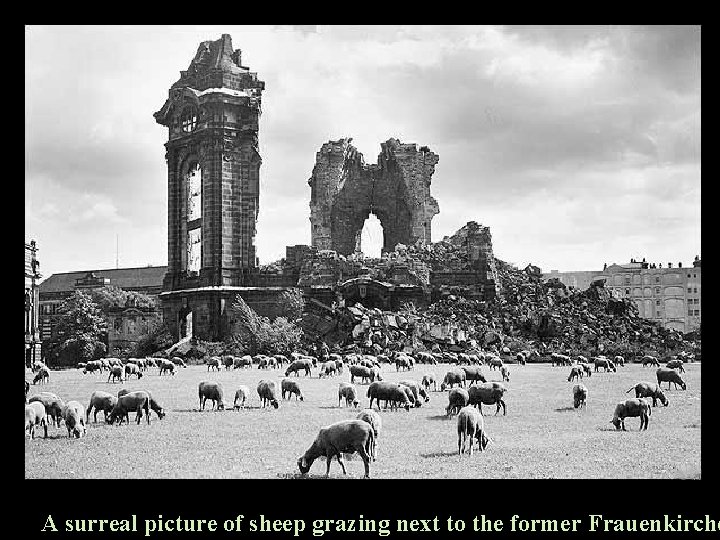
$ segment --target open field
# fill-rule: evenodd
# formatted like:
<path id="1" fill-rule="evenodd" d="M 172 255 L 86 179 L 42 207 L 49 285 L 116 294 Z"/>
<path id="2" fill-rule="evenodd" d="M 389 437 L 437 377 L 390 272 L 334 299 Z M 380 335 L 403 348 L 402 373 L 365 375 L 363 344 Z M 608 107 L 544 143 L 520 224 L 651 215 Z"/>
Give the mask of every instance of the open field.
<path id="1" fill-rule="evenodd" d="M 575 410 L 572 405 L 572 383 L 566 381 L 570 368 L 546 364 L 510 365 L 511 379 L 506 397 L 507 416 L 494 416 L 495 407 L 484 406 L 485 427 L 492 440 L 485 453 L 457 456 L 456 417 L 446 418 L 447 392 L 431 392 L 431 401 L 416 409 L 381 412 L 383 426 L 378 439 L 377 461 L 370 466 L 372 478 L 700 478 L 701 466 L 701 365 L 686 364 L 687 390 L 665 390 L 670 406 L 653 408 L 648 431 L 638 432 L 639 418 L 626 418 L 627 432 L 616 431 L 610 423 L 616 402 L 635 396 L 624 392 L 640 381 L 655 383 L 655 369 L 635 364 L 619 367 L 617 373 L 594 373 L 581 381 L 590 389 L 586 410 Z M 255 388 L 259 379 L 281 379 L 285 370 L 250 369 L 209 373 L 203 365 L 180 369 L 175 377 L 157 375 L 158 368 L 150 368 L 139 382 L 107 383 L 107 373 L 83 375 L 81 370 L 52 371 L 49 384 L 32 386 L 28 397 L 42 390 L 54 392 L 66 401 L 76 399 L 86 406 L 94 389 L 115 393 L 121 388 L 149 390 L 166 409 L 167 415 L 162 421 L 153 413 L 151 425 L 136 425 L 132 413 L 130 425 L 105 426 L 100 412 L 96 425 L 91 416 L 86 438 L 68 440 L 66 427 L 50 427 L 48 440 L 41 436 L 25 441 L 25 478 L 291 478 L 300 476 L 295 462 L 311 444 L 321 426 L 340 420 L 354 418 L 360 409 L 338 408 L 337 391 L 339 381 L 349 381 L 349 373 L 328 379 L 299 376 L 306 401 L 281 401 L 279 409 L 261 409 Z M 199 412 L 197 385 L 204 379 L 223 383 L 227 410 Z M 424 372 L 433 372 L 440 381 L 449 365 L 417 365 L 413 371 L 396 373 L 394 366 L 383 366 L 384 380 L 421 379 Z M 236 412 L 232 410 L 233 391 L 241 383 L 251 388 L 249 408 Z M 363 477 L 361 459 L 346 459 L 348 477 Z M 309 477 L 324 477 L 325 460 L 314 462 Z M 366 387 L 356 382 L 362 407 L 367 406 Z M 488 380 L 500 380 L 499 372 L 482 368 Z M 343 477 L 339 464 L 333 461 L 330 477 Z M 28 369 L 25 380 L 33 380 Z"/>

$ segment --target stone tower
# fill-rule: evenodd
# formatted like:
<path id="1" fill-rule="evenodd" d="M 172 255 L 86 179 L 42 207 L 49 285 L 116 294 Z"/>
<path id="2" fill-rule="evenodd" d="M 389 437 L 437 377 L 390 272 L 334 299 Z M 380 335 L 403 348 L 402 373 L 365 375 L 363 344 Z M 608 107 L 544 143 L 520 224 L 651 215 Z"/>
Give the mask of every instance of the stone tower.
<path id="1" fill-rule="evenodd" d="M 255 238 L 259 199 L 259 173 L 261 159 L 258 148 L 258 131 L 264 82 L 241 63 L 241 50 L 233 50 L 230 35 L 224 33 L 219 40 L 202 42 L 188 68 L 170 88 L 168 98 L 154 117 L 158 123 L 168 128 L 168 141 L 165 145 L 168 168 L 168 268 L 161 296 L 165 320 L 178 330 L 179 338 L 193 332 L 204 339 L 219 338 L 222 334 L 225 303 L 234 290 L 245 285 L 245 277 L 256 265 Z"/>

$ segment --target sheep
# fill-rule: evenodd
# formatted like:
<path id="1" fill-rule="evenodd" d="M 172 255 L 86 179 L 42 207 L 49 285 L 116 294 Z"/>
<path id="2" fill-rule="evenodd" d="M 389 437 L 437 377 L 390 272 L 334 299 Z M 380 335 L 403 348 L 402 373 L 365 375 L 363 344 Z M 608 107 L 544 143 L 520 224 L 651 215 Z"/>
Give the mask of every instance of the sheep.
<path id="1" fill-rule="evenodd" d="M 509 369 L 504 365 L 500 367 L 500 371 L 502 378 L 503 381 L 508 382 L 510 381 L 510 378 Z"/>
<path id="2" fill-rule="evenodd" d="M 647 430 L 651 413 L 651 408 L 647 401 L 642 398 L 633 398 L 617 404 L 615 409 L 613 418 L 610 423 L 614 425 L 616 429 L 626 431 L 624 420 L 627 417 L 640 417 L 640 430 Z"/>
<path id="3" fill-rule="evenodd" d="M 124 373 L 126 380 L 129 380 L 130 375 L 136 375 L 137 379 L 141 378 L 142 374 L 137 364 L 129 363 L 124 366 Z"/>
<path id="4" fill-rule="evenodd" d="M 213 357 L 209 357 L 206 361 L 207 367 L 207 371 L 215 370 L 219 372 L 221 368 L 221 361 L 220 357 L 216 356 L 211 356 Z"/>
<path id="5" fill-rule="evenodd" d="M 605 372 L 611 371 L 616 372 L 616 367 L 614 363 L 610 360 L 601 356 L 599 356 L 592 359 L 594 363 L 595 367 L 595 371 L 598 372 L 601 366 Z"/>
<path id="6" fill-rule="evenodd" d="M 187 368 L 187 366 L 185 362 L 182 358 L 178 356 L 175 356 L 171 358 L 172 363 L 180 367 Z"/>
<path id="7" fill-rule="evenodd" d="M 44 430 L 44 438 L 47 438 L 48 424 L 46 412 L 45 408 L 41 402 L 33 402 L 25 405 L 25 430 L 29 432 L 31 439 L 34 439 L 35 429 L 36 426 L 42 426 Z"/>
<path id="8" fill-rule="evenodd" d="M 405 393 L 407 399 L 411 407 L 417 407 L 422 406 L 417 401 L 413 392 L 411 388 L 403 384 L 397 383 L 397 385 L 403 393 Z M 385 400 L 385 408 L 387 408 L 389 401 L 390 410 L 397 410 L 399 400 L 395 399 L 391 400 Z"/>
<path id="9" fill-rule="evenodd" d="M 578 365 L 583 371 L 586 376 L 591 377 L 592 373 L 592 369 L 589 363 L 583 362 L 578 362 Z"/>
<path id="10" fill-rule="evenodd" d="M 567 380 L 570 382 L 574 380 L 581 379 L 583 378 L 584 371 L 581 367 L 577 366 L 573 366 L 570 371 L 570 373 Z"/>
<path id="11" fill-rule="evenodd" d="M 233 357 L 229 355 L 225 355 L 221 357 L 222 366 L 223 365 L 227 371 L 233 368 Z"/>
<path id="12" fill-rule="evenodd" d="M 371 379 L 371 381 L 382 381 L 383 379 L 382 375 L 381 374 L 379 366 L 374 366 L 371 370 L 371 371 L 373 375 Z"/>
<path id="13" fill-rule="evenodd" d="M 275 368 L 277 364 L 277 360 L 273 357 L 263 356 L 260 360 L 258 364 L 258 368 L 260 369 L 264 369 Z"/>
<path id="14" fill-rule="evenodd" d="M 377 381 L 370 384 L 367 391 L 367 396 L 370 400 L 369 408 L 372 408 L 373 399 L 377 401 L 378 410 L 380 407 L 380 399 L 390 403 L 392 407 L 399 403 L 408 411 L 410 410 L 411 401 L 404 389 L 405 387 L 396 383 L 386 382 L 379 382 Z"/>
<path id="15" fill-rule="evenodd" d="M 117 402 L 117 398 L 111 394 L 103 391 L 94 391 L 91 396 L 86 413 L 86 421 L 89 421 L 89 415 L 94 408 L 94 422 L 97 422 L 97 413 L 102 410 L 103 412 L 106 423 L 110 413 Z"/>
<path id="16" fill-rule="evenodd" d="M 666 368 L 678 369 L 678 372 L 683 373 L 685 373 L 684 364 L 682 360 L 678 359 L 670 359 L 666 364 Z"/>
<path id="17" fill-rule="evenodd" d="M 279 354 L 275 354 L 274 357 L 278 366 L 281 366 L 285 364 L 289 364 L 290 363 L 288 359 L 285 355 Z"/>
<path id="18" fill-rule="evenodd" d="M 396 371 L 398 372 L 402 369 L 406 371 L 412 369 L 412 362 L 411 357 L 404 354 L 398 354 L 395 358 Z"/>
<path id="19" fill-rule="evenodd" d="M 643 356 L 641 361 L 643 367 L 652 366 L 660 367 L 660 365 L 658 359 L 654 356 L 648 355 L 644 355 L 646 356 Z"/>
<path id="20" fill-rule="evenodd" d="M 551 360 L 553 366 L 568 366 L 573 364 L 573 360 L 570 356 L 562 354 L 556 353 L 551 353 Z"/>
<path id="21" fill-rule="evenodd" d="M 99 360 L 91 360 L 86 362 L 83 368 L 83 375 L 89 373 L 87 372 L 93 373 L 96 371 L 103 372 L 103 363 Z"/>
<path id="22" fill-rule="evenodd" d="M 353 405 L 351 406 L 357 407 L 359 403 L 357 399 L 357 394 L 355 386 L 350 383 L 340 382 L 338 390 L 338 407 L 340 407 L 343 399 L 344 399 L 347 406 Z"/>
<path id="23" fill-rule="evenodd" d="M 468 405 L 472 405 L 477 406 L 482 415 L 482 405 L 496 405 L 496 415 L 499 413 L 501 406 L 503 410 L 503 415 L 506 415 L 506 405 L 503 398 L 504 394 L 507 390 L 500 382 L 490 382 L 468 388 Z"/>
<path id="24" fill-rule="evenodd" d="M 151 392 L 144 390 L 144 391 L 149 397 L 149 405 L 150 409 L 154 411 L 157 415 L 159 419 L 163 419 L 166 414 L 164 409 L 153 397 Z M 118 399 L 121 397 L 130 393 L 127 389 L 121 389 L 117 394 Z"/>
<path id="25" fill-rule="evenodd" d="M 472 406 L 466 406 L 461 408 L 458 414 L 457 426 L 458 438 L 458 454 L 461 455 L 465 450 L 468 437 L 469 437 L 469 453 L 472 457 L 474 440 L 477 440 L 480 452 L 484 452 L 490 440 L 486 435 L 484 431 L 484 421 L 482 415 Z"/>
<path id="26" fill-rule="evenodd" d="M 503 361 L 500 357 L 496 356 L 491 356 L 487 359 L 487 363 L 489 366 L 490 370 L 493 370 L 499 368 L 503 365 Z"/>
<path id="27" fill-rule="evenodd" d="M 250 391 L 248 387 L 244 385 L 240 385 L 236 391 L 234 399 L 233 409 L 237 410 L 245 407 L 245 403 L 249 397 Z"/>
<path id="28" fill-rule="evenodd" d="M 356 377 L 362 378 L 362 382 L 367 382 L 368 378 L 370 382 L 374 382 L 375 378 L 375 373 L 373 370 L 361 365 L 355 364 L 350 366 L 349 370 L 351 375 L 351 383 L 354 383 L 355 376 Z"/>
<path id="29" fill-rule="evenodd" d="M 427 373 L 423 375 L 423 377 L 421 383 L 425 388 L 427 392 L 428 391 L 431 384 L 433 385 L 434 392 L 435 391 L 437 391 L 437 383 L 433 374 Z"/>
<path id="30" fill-rule="evenodd" d="M 248 368 L 252 367 L 252 357 L 249 355 L 245 355 L 241 357 L 233 357 L 233 369 L 244 368 Z"/>
<path id="31" fill-rule="evenodd" d="M 580 407 L 584 408 L 586 406 L 586 402 L 588 393 L 588 389 L 582 384 L 577 384 L 573 386 L 573 391 L 574 407 L 576 408 Z"/>
<path id="32" fill-rule="evenodd" d="M 347 472 L 342 457 L 342 453 L 349 454 L 357 452 L 362 458 L 365 469 L 365 478 L 369 478 L 371 454 L 375 438 L 373 426 L 363 420 L 356 419 L 341 421 L 321 428 L 319 433 L 309 449 L 297 461 L 300 472 L 304 475 L 308 473 L 313 462 L 320 456 L 325 456 L 327 460 L 326 478 L 329 474 L 330 465 L 333 457 L 336 457 L 345 475 Z"/>
<path id="33" fill-rule="evenodd" d="M 49 382 L 49 371 L 47 367 L 43 366 L 38 369 L 38 370 L 33 380 L 32 384 L 34 385 L 40 382 L 43 384 Z"/>
<path id="34" fill-rule="evenodd" d="M 167 372 L 172 375 L 176 375 L 177 371 L 176 368 L 176 364 L 171 361 L 162 358 L 159 370 L 159 375 L 163 375 L 166 371 Z"/>
<path id="35" fill-rule="evenodd" d="M 121 382 L 125 381 L 123 377 L 124 372 L 124 368 L 121 366 L 113 366 L 110 371 L 107 383 L 112 379 L 114 383 L 117 378 Z"/>
<path id="36" fill-rule="evenodd" d="M 527 357 L 529 357 L 529 351 L 521 351 L 516 354 L 516 362 L 520 365 L 525 365 L 527 360 Z"/>
<path id="37" fill-rule="evenodd" d="M 683 390 L 686 390 L 686 384 L 681 377 L 678 372 L 670 368 L 661 368 L 656 369 L 656 375 L 659 386 L 661 382 L 668 382 L 668 390 L 671 383 L 675 385 L 675 389 L 679 384 Z"/>
<path id="38" fill-rule="evenodd" d="M 143 409 L 145 412 L 148 425 L 150 424 L 150 410 L 149 405 L 150 401 L 150 397 L 148 393 L 144 391 L 136 391 L 134 392 L 129 392 L 118 397 L 118 399 L 109 416 L 108 423 L 113 424 L 116 419 L 120 419 L 118 425 L 122 424 L 122 420 L 126 419 L 129 426 L 129 412 L 136 411 L 136 422 L 139 426 Z"/>
<path id="39" fill-rule="evenodd" d="M 286 399 L 286 394 L 289 400 L 294 393 L 296 400 L 300 398 L 300 401 L 304 401 L 304 397 L 298 383 L 289 379 L 283 379 L 281 382 L 281 394 L 283 399 Z"/>
<path id="40" fill-rule="evenodd" d="M 466 379 L 466 374 L 464 370 L 459 368 L 451 368 L 446 374 L 441 385 L 441 391 L 443 391 L 447 388 L 452 388 L 456 384 L 460 387 L 464 387 Z"/>
<path id="41" fill-rule="evenodd" d="M 617 356 L 614 356 L 613 360 L 616 365 L 623 367 L 625 366 L 625 362 L 624 357 L 620 355 L 615 355 Z"/>
<path id="42" fill-rule="evenodd" d="M 418 363 L 427 364 L 433 364 L 433 365 L 437 364 L 435 357 L 430 353 L 426 351 L 418 351 L 413 354 L 415 358 Z"/>
<path id="43" fill-rule="evenodd" d="M 356 418 L 368 422 L 372 426 L 374 434 L 374 440 L 371 446 L 371 451 L 369 452 L 373 459 L 373 461 L 376 461 L 377 447 L 377 441 L 379 433 L 382 427 L 381 415 L 372 409 L 365 409 L 360 412 Z"/>
<path id="44" fill-rule="evenodd" d="M 652 385 L 651 383 L 643 382 L 639 382 L 628 390 L 625 392 L 628 393 L 635 390 L 636 398 L 644 397 L 652 398 L 652 406 L 656 407 L 658 398 L 664 406 L 668 406 L 669 402 L 659 385 Z"/>
<path id="45" fill-rule="evenodd" d="M 337 373 L 337 369 L 336 364 L 334 360 L 329 360 L 323 364 L 320 369 L 319 378 L 328 377 Z"/>
<path id="46" fill-rule="evenodd" d="M 486 378 L 482 373 L 480 366 L 462 366 L 462 370 L 465 372 L 466 380 L 471 382 L 468 384 L 472 384 L 478 381 L 482 382 L 486 382 Z"/>
<path id="47" fill-rule="evenodd" d="M 288 367 L 285 372 L 286 377 L 292 373 L 296 373 L 299 377 L 299 371 L 303 370 L 307 376 L 311 376 L 312 361 L 306 358 L 302 358 L 294 361 Z"/>
<path id="48" fill-rule="evenodd" d="M 264 408 L 268 403 L 276 409 L 279 407 L 279 403 L 277 399 L 275 383 L 272 381 L 260 380 L 257 387 L 257 392 Z"/>
<path id="49" fill-rule="evenodd" d="M 27 395 L 30 389 L 30 384 L 26 379 L 25 382 L 25 396 L 27 399 Z"/>
<path id="50" fill-rule="evenodd" d="M 209 399 L 213 401 L 213 409 L 224 410 L 225 407 L 223 399 L 223 388 L 222 384 L 212 381 L 201 381 L 198 386 L 198 393 L 200 405 L 200 411 L 204 410 L 205 403 Z"/>
<path id="51" fill-rule="evenodd" d="M 413 380 L 402 380 L 398 383 L 407 387 L 411 390 L 415 403 L 416 408 L 421 406 L 421 398 L 427 403 L 430 399 L 423 387 Z"/>
<path id="52" fill-rule="evenodd" d="M 39 402 L 44 406 L 46 412 L 46 416 L 52 421 L 53 425 L 60 426 L 60 421 L 63 416 L 63 411 L 65 404 L 62 399 L 55 394 L 50 392 L 41 392 L 29 398 L 28 403 Z"/>
<path id="53" fill-rule="evenodd" d="M 83 405 L 77 401 L 73 400 L 68 402 L 63 412 L 63 417 L 68 433 L 69 438 L 74 437 L 79 438 L 86 434 L 85 418 Z"/>
<path id="54" fill-rule="evenodd" d="M 469 392 L 463 388 L 454 388 L 449 391 L 448 397 L 449 403 L 446 409 L 446 413 L 449 417 L 454 413 L 459 411 L 469 403 Z"/>

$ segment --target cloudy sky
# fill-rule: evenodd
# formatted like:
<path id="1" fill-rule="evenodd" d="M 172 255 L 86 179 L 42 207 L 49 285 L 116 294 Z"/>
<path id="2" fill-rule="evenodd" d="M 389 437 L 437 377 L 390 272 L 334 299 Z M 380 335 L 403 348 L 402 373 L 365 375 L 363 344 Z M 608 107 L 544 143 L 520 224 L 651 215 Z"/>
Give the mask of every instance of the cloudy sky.
<path id="1" fill-rule="evenodd" d="M 37 240 L 42 273 L 115 267 L 117 236 L 120 267 L 167 264 L 167 176 L 163 145 L 168 133 L 152 116 L 165 102 L 168 89 L 190 63 L 200 42 L 231 33 L 234 48 L 243 49 L 243 63 L 266 82 L 259 138 L 263 158 L 257 243 L 261 264 L 281 258 L 287 245 L 310 243 L 308 183 L 318 149 L 326 140 L 350 137 L 369 163 L 376 163 L 381 143 L 391 137 L 428 146 L 441 157 L 431 184 L 441 212 L 433 221 L 433 242 L 474 220 L 491 227 L 495 256 L 522 266 L 531 262 L 544 270 L 590 270 L 635 257 L 657 262 L 689 263 L 700 250 L 700 27 L 597 26 L 569 27 L 403 27 L 389 26 L 223 27 L 123 26 L 88 27 L 28 26 L 25 33 L 25 237 Z M 366 237 L 379 242 L 379 232 L 370 230 Z"/>

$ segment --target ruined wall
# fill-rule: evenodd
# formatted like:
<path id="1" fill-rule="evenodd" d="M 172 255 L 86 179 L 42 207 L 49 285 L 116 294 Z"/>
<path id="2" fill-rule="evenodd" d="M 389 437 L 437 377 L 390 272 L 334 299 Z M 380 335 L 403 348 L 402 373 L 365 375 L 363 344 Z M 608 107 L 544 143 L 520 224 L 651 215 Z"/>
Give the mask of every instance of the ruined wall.
<path id="1" fill-rule="evenodd" d="M 311 244 L 319 250 L 330 249 L 347 256 L 359 247 L 359 237 L 365 221 L 372 212 L 380 220 L 384 234 L 383 251 L 392 251 L 397 243 L 413 244 L 418 241 L 431 242 L 431 219 L 440 211 L 437 202 L 430 194 L 431 179 L 439 157 L 426 147 L 418 148 L 417 144 L 404 144 L 394 138 L 382 143 L 377 165 L 366 165 L 362 156 L 351 143 L 352 139 L 341 139 L 323 144 L 316 156 L 316 163 L 308 183 L 311 188 Z"/>

